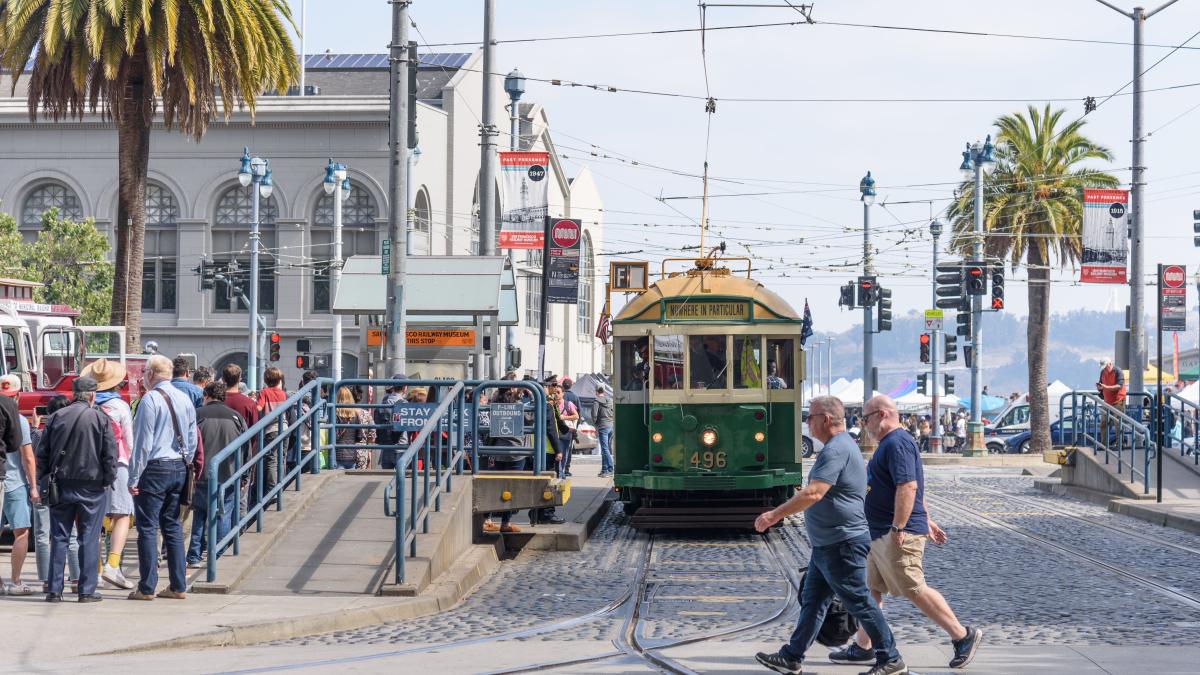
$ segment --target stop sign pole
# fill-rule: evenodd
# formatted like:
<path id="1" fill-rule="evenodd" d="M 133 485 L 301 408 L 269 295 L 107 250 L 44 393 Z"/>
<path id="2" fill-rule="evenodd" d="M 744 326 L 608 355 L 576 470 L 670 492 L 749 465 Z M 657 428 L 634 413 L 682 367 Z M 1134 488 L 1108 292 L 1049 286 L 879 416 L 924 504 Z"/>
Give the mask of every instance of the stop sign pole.
<path id="1" fill-rule="evenodd" d="M 1162 503 L 1162 459 L 1166 438 L 1164 413 L 1167 406 L 1163 394 L 1162 374 L 1163 362 L 1163 330 L 1170 332 L 1186 332 L 1186 268 L 1181 265 L 1159 264 L 1157 276 L 1158 301 L 1157 306 L 1157 383 L 1156 404 L 1153 418 L 1155 426 L 1157 448 L 1156 457 L 1156 502 Z M 1168 315 L 1164 324 L 1164 314 Z"/>

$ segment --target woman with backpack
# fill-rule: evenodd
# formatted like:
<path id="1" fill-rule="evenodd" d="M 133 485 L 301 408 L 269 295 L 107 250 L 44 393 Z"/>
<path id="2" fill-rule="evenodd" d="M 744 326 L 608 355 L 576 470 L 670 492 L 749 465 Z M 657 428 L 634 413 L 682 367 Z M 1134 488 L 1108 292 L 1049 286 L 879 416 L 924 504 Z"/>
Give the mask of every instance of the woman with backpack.
<path id="1" fill-rule="evenodd" d="M 131 406 L 121 398 L 118 388 L 126 378 L 126 367 L 120 363 L 101 358 L 86 366 L 80 374 L 96 379 L 98 391 L 95 400 L 95 406 L 108 417 L 116 440 L 118 455 L 117 477 L 108 490 L 108 506 L 106 513 L 110 526 L 109 549 L 101 573 L 101 579 L 118 588 L 128 590 L 133 588 L 134 584 L 126 579 L 121 569 L 121 558 L 131 525 L 134 503 L 128 488 L 129 476 L 130 450 L 133 440 L 133 420 Z"/>
<path id="2" fill-rule="evenodd" d="M 372 428 L 338 427 L 337 434 L 336 463 L 339 468 L 348 469 L 369 469 L 371 453 L 366 449 L 358 449 L 353 446 L 375 445 L 376 430 Z M 338 408 L 336 412 L 339 424 L 354 425 L 374 425 L 369 409 L 352 407 L 356 402 L 351 390 L 346 387 L 339 387 L 337 394 Z"/>

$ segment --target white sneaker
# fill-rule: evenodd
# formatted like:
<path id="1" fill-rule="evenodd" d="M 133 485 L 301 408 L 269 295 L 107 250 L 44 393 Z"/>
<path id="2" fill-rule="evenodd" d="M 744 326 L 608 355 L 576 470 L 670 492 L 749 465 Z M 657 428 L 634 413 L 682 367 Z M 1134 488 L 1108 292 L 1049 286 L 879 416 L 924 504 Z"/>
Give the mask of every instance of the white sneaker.
<path id="1" fill-rule="evenodd" d="M 132 589 L 134 586 L 133 582 L 128 581 L 119 567 L 113 567 L 105 564 L 101 575 L 103 580 L 112 585 L 118 588 L 126 590 Z"/>

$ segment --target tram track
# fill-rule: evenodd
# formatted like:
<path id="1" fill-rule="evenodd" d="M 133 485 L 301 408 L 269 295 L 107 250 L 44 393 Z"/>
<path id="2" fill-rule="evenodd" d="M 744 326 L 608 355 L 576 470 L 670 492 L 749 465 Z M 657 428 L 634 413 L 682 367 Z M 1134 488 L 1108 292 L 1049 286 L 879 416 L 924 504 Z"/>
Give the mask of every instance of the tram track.
<path id="1" fill-rule="evenodd" d="M 1087 552 L 1044 536 L 1021 526 L 1009 522 L 996 515 L 987 513 L 940 496 L 926 495 L 926 499 L 945 511 L 956 514 L 963 518 L 1006 530 L 1033 542 L 1041 547 L 1086 563 L 1133 582 L 1151 591 L 1194 610 L 1200 608 L 1200 597 L 1185 592 L 1158 580 L 1100 558 Z"/>

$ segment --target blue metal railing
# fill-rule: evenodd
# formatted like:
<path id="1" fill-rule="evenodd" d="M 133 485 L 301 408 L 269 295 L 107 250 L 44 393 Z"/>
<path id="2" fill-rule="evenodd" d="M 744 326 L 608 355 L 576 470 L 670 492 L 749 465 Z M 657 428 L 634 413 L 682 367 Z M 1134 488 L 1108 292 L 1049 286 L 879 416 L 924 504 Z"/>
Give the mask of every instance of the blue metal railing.
<path id="1" fill-rule="evenodd" d="M 254 520 L 257 533 L 262 531 L 262 519 L 265 508 L 273 502 L 277 511 L 283 510 L 285 488 L 291 485 L 296 492 L 300 489 L 302 469 L 308 464 L 312 473 L 318 473 L 320 469 L 318 454 L 326 448 L 320 442 L 322 420 L 328 410 L 319 388 L 332 382 L 329 378 L 320 378 L 311 382 L 290 396 L 277 408 L 264 416 L 227 446 L 206 460 L 205 500 L 207 505 L 205 526 L 208 544 L 207 582 L 216 581 L 218 555 L 230 545 L 234 555 L 240 554 L 240 537 L 242 529 Z M 226 498 L 231 489 L 235 497 L 229 532 L 218 539 L 218 526 L 222 517 L 226 515 Z M 276 484 L 268 492 L 263 491 L 267 455 L 274 455 L 276 471 Z M 253 478 L 255 501 L 242 513 L 240 494 L 242 483 Z M 232 474 L 222 481 L 219 468 L 230 461 L 234 462 Z M 310 433 L 309 446 L 301 455 L 302 432 L 307 424 Z M 290 470 L 283 450 L 290 445 L 295 461 Z M 275 431 L 272 439 L 266 440 L 271 429 Z"/>
<path id="2" fill-rule="evenodd" d="M 1165 410 L 1168 418 L 1164 424 L 1164 447 L 1174 447 L 1178 446 L 1181 456 L 1192 455 L 1195 464 L 1200 465 L 1200 405 L 1173 393 L 1168 396 L 1165 402 Z M 1181 427 L 1179 436 L 1174 435 L 1173 430 L 1176 422 Z"/>
<path id="3" fill-rule="evenodd" d="M 1071 445 L 1091 448 L 1095 455 L 1104 454 L 1105 465 L 1115 459 L 1118 474 L 1122 474 L 1127 464 L 1133 482 L 1142 481 L 1144 494 L 1149 494 L 1150 462 L 1157 451 L 1155 436 L 1150 427 L 1132 416 L 1105 402 L 1096 391 L 1073 391 L 1059 399 L 1061 425 L 1069 418 L 1071 422 L 1070 439 Z M 1133 413 L 1141 417 L 1142 406 L 1131 406 Z"/>

